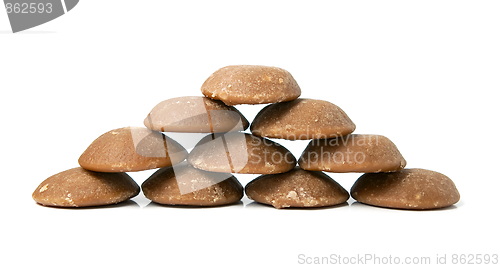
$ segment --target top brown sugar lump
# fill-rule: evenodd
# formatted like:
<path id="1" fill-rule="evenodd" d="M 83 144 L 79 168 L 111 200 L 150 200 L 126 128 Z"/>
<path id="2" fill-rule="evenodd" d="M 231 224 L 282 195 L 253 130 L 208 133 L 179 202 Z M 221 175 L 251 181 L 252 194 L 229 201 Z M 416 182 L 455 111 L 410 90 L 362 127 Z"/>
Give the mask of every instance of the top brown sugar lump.
<path id="1" fill-rule="evenodd" d="M 65 207 L 77 207 L 98 206 L 118 203 L 129 199 L 139 194 L 140 189 L 136 182 L 126 173 L 104 173 L 91 171 L 78 167 L 61 172 L 50 177 L 43 181 L 35 190 L 32 195 L 33 199 L 38 203 L 46 206 Z"/>
<path id="2" fill-rule="evenodd" d="M 183 161 L 187 156 L 187 152 L 179 143 L 159 132 L 153 131 L 146 128 L 134 127 L 127 127 L 109 131 L 99 137 L 83 152 L 78 161 L 80 166 L 88 170 L 103 172 L 123 172 L 138 171 L 170 166 L 174 165 Z"/>
<path id="3" fill-rule="evenodd" d="M 255 65 L 234 65 L 221 68 L 208 77 L 208 78 L 203 84 L 201 88 L 202 93 L 207 97 L 223 101 L 226 105 L 249 104 L 259 104 L 283 102 L 293 100 L 299 97 L 301 93 L 300 87 L 289 72 L 281 68 Z"/>
<path id="4" fill-rule="evenodd" d="M 453 181 L 448 177 L 438 172 L 422 169 L 404 169 L 399 171 L 390 173 L 371 173 L 362 175 L 354 184 L 351 189 L 351 194 L 353 198 L 362 203 L 368 204 L 381 207 L 418 210 L 425 209 L 436 209 L 451 206 L 459 201 L 460 195 Z"/>
<path id="5" fill-rule="evenodd" d="M 332 139 L 312 140 L 303 152 L 299 160 L 300 167 L 306 170 L 311 170 L 333 172 L 361 172 L 365 173 L 388 172 L 396 171 L 402 169 L 406 166 L 406 161 L 401 154 L 394 143 L 386 137 L 379 135 L 371 135 L 352 134 Z"/>
<path id="6" fill-rule="evenodd" d="M 235 131 L 242 131 L 248 128 L 249 124 L 247 120 L 236 108 L 226 105 L 220 101 L 198 96 L 185 96 L 166 100 L 158 104 L 153 108 L 144 121 L 145 126 L 150 129 L 157 131 L 168 132 L 208 133 L 215 133 Z"/>
<path id="7" fill-rule="evenodd" d="M 330 138 L 346 135 L 351 133 L 355 130 L 356 126 L 342 109 L 335 105 L 327 101 L 310 99 L 297 99 L 292 101 L 273 104 L 268 105 L 259 112 L 252 123 L 251 130 L 254 135 L 265 137 L 293 140 L 321 139 Z"/>
<path id="8" fill-rule="evenodd" d="M 188 157 L 188 163 L 194 167 L 202 170 L 216 172 L 252 174 L 273 174 L 285 172 L 290 170 L 296 166 L 296 159 L 289 150 L 277 143 L 270 140 L 245 133 L 237 132 L 232 132 L 225 134 L 211 134 L 200 140 L 190 153 Z"/>

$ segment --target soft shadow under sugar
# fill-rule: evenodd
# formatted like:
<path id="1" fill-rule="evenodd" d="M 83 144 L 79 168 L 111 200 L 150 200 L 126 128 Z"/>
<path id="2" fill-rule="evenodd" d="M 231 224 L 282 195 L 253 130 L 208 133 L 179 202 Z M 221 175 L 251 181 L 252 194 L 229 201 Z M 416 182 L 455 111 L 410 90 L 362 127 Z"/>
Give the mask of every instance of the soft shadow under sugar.
<path id="1" fill-rule="evenodd" d="M 344 207 L 349 207 L 349 203 L 345 202 L 344 203 L 336 205 L 331 206 L 319 207 L 291 207 L 281 208 L 277 210 L 323 210 L 336 209 Z M 278 209 L 276 208 L 275 208 L 271 205 L 260 203 L 253 201 L 249 203 L 244 207 L 252 209 L 257 208 L 269 208 Z"/>
<path id="2" fill-rule="evenodd" d="M 380 209 L 385 210 L 400 211 L 421 212 L 428 212 L 441 211 L 454 210 L 458 208 L 456 204 L 446 207 L 442 208 L 430 209 L 412 209 L 392 208 L 378 206 L 362 203 L 356 201 L 351 204 L 351 208 L 364 210 L 362 209 Z"/>
<path id="3" fill-rule="evenodd" d="M 77 207 L 66 207 L 52 206 L 44 205 L 37 203 L 38 206 L 44 207 L 57 209 L 66 210 L 85 210 L 102 209 L 121 208 L 125 207 L 134 208 L 140 208 L 140 207 L 137 203 L 132 200 L 128 200 L 119 203 L 106 205 L 97 206 Z"/>
<path id="4" fill-rule="evenodd" d="M 161 204 L 153 202 L 150 202 L 147 206 L 146 204 L 145 208 L 166 208 L 185 209 L 212 209 L 230 207 L 234 207 L 243 206 L 243 202 L 242 201 L 238 201 L 238 202 L 231 204 L 215 206 L 202 206 L 182 205 L 173 205 Z"/>

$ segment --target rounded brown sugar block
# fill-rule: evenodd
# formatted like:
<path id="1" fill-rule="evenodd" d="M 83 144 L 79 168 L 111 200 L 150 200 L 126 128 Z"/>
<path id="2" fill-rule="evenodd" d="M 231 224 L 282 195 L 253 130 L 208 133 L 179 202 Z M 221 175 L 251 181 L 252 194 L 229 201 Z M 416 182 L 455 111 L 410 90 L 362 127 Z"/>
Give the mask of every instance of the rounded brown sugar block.
<path id="1" fill-rule="evenodd" d="M 263 175 L 258 177 L 245 186 L 245 194 L 251 199 L 257 202 L 274 206 L 275 208 L 298 207 L 320 207 L 336 205 L 346 202 L 349 198 L 349 194 L 344 188 L 331 178 L 322 172 L 314 171 L 306 171 L 297 167 L 287 172 L 279 174 Z"/>
<path id="2" fill-rule="evenodd" d="M 299 97 L 301 93 L 300 87 L 289 72 L 281 68 L 255 65 L 234 65 L 221 68 L 208 77 L 208 78 L 203 84 L 201 88 L 202 93 L 207 97 L 223 101 L 226 105 L 249 104 L 258 104 L 273 103 L 293 100 Z"/>
<path id="3" fill-rule="evenodd" d="M 81 167 L 90 170 L 102 172 L 121 172 L 138 171 L 169 166 L 182 162 L 187 156 L 187 151 L 177 142 L 159 132 L 153 131 L 146 128 L 129 127 L 109 131 L 99 137 L 83 152 L 78 161 Z"/>
<path id="4" fill-rule="evenodd" d="M 144 121 L 145 127 L 156 131 L 169 132 L 209 133 L 214 133 L 236 131 L 242 131 L 248 128 L 249 124 L 247 120 L 236 108 L 226 105 L 222 102 L 204 97 L 195 96 L 193 97 L 182 97 L 165 100 L 155 106 Z"/>
<path id="5" fill-rule="evenodd" d="M 293 140 L 323 139 L 341 136 L 349 134 L 355 130 L 356 126 L 342 109 L 335 105 L 327 101 L 310 99 L 296 99 L 296 100 L 268 105 L 259 112 L 252 123 L 251 130 L 254 135 L 265 137 Z"/>
<path id="6" fill-rule="evenodd" d="M 303 152 L 298 162 L 301 168 L 308 170 L 312 170 L 332 172 L 361 172 L 365 173 L 388 172 L 396 171 L 402 169 L 406 166 L 406 162 L 394 143 L 384 136 L 378 135 L 368 135 L 353 134 L 332 139 L 312 140 Z"/>
<path id="7" fill-rule="evenodd" d="M 156 172 L 142 184 L 142 189 L 145 196 L 154 202 L 162 204 L 175 205 L 210 206 L 216 206 L 230 204 L 238 202 L 243 196 L 243 187 L 235 177 L 227 173 L 218 173 L 199 170 L 184 163 L 175 166 L 160 169 Z"/>
<path id="8" fill-rule="evenodd" d="M 422 169 L 404 169 L 399 171 L 390 173 L 371 173 L 362 175 L 354 184 L 351 189 L 351 194 L 353 198 L 362 203 L 383 207 L 391 208 L 410 209 L 418 210 L 421 209 L 432 209 L 441 208 L 453 205 L 459 201 L 460 195 L 455 185 L 451 179 L 440 173 L 433 171 Z"/>
<path id="9" fill-rule="evenodd" d="M 79 167 L 67 170 L 52 176 L 43 181 L 35 190 L 32 195 L 33 199 L 38 203 L 46 206 L 65 207 L 77 207 L 98 206 L 118 203 L 129 199 L 135 196 L 141 191 L 137 184 L 130 176 L 125 173 L 108 173 L 94 172 Z"/>
<path id="10" fill-rule="evenodd" d="M 287 149 L 279 144 L 270 140 L 245 133 L 237 132 L 222 134 L 212 134 L 205 137 L 193 148 L 188 157 L 188 163 L 196 168 L 208 171 L 234 173 L 261 174 L 270 174 L 286 172 L 293 168 L 296 164 L 296 160 L 292 153 Z"/>

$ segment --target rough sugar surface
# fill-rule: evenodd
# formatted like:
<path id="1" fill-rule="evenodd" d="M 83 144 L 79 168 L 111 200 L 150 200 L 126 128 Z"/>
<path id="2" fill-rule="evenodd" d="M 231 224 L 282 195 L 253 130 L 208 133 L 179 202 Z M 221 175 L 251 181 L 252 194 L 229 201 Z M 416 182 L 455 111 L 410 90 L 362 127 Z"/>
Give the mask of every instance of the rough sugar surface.
<path id="1" fill-rule="evenodd" d="M 182 162 L 187 156 L 187 152 L 180 144 L 159 132 L 154 131 L 144 128 L 127 127 L 110 131 L 102 135 L 93 142 L 84 152 L 80 157 L 78 161 L 81 167 L 90 170 L 102 172 L 121 172 L 138 171 L 169 166 Z"/>
<path id="2" fill-rule="evenodd" d="M 440 173 L 423 169 L 405 169 L 400 171 L 391 173 L 374 173 L 362 175 L 354 184 L 351 189 L 351 194 L 353 198 L 362 203 L 383 207 L 406 209 L 432 209 L 446 207 L 456 203 L 460 200 L 460 195 L 455 185 L 451 179 Z"/>
<path id="3" fill-rule="evenodd" d="M 234 173 L 263 174 L 272 174 L 285 172 L 291 170 L 296 164 L 296 160 L 292 153 L 279 144 L 270 140 L 245 133 L 236 132 L 225 134 L 212 134 L 205 137 L 195 146 L 188 157 L 188 162 L 196 168 L 208 171 Z"/>
<path id="4" fill-rule="evenodd" d="M 401 154 L 394 143 L 384 136 L 378 135 L 368 135 L 353 134 L 332 139 L 312 140 L 303 152 L 299 160 L 300 167 L 306 170 L 312 170 L 334 172 L 356 172 L 371 173 L 396 171 L 402 169 L 406 166 L 406 161 Z"/>
<path id="5" fill-rule="evenodd" d="M 196 96 L 192 97 L 182 97 L 165 100 L 155 106 L 144 121 L 146 127 L 153 130 L 165 132 L 184 132 L 207 133 L 215 133 L 235 131 L 242 131 L 249 127 L 249 123 L 245 117 L 234 107 L 225 105 L 223 102 L 203 97 Z"/>
<path id="6" fill-rule="evenodd" d="M 298 140 L 315 139 L 336 137 L 346 135 L 351 133 L 355 130 L 356 126 L 342 109 L 335 105 L 327 101 L 308 99 L 297 99 L 292 101 L 273 104 L 268 105 L 259 112 L 252 123 L 251 130 L 254 135 L 265 137 Z"/>
<path id="7" fill-rule="evenodd" d="M 301 93 L 300 87 L 289 72 L 281 68 L 264 66 L 250 65 L 235 65 L 221 68 L 208 77 L 201 88 L 202 93 L 207 97 L 214 99 L 220 100 L 228 105 L 273 103 L 293 100 L 299 97 Z"/>
<path id="8" fill-rule="evenodd" d="M 248 183 L 245 189 L 247 196 L 251 199 L 257 202 L 271 205 L 277 208 L 294 207 L 319 207 L 336 205 L 346 202 L 349 198 L 349 193 L 339 184 L 324 173 L 315 171 L 306 171 L 297 167 L 286 173 L 267 175 L 263 175 Z"/>
<path id="9" fill-rule="evenodd" d="M 236 178 L 230 174 L 226 173 L 216 173 L 199 170 L 183 163 L 179 165 L 160 169 L 156 172 L 142 184 L 142 189 L 146 197 L 154 202 L 163 204 L 176 205 L 210 206 L 214 206 L 230 204 L 237 202 L 243 197 L 243 188 Z"/>
<path id="10" fill-rule="evenodd" d="M 129 199 L 137 195 L 140 190 L 139 186 L 125 173 L 104 173 L 89 171 L 79 167 L 59 173 L 48 178 L 41 183 L 32 194 L 33 199 L 38 203 L 48 206 L 67 207 L 76 207 L 97 206 L 118 203 Z"/>

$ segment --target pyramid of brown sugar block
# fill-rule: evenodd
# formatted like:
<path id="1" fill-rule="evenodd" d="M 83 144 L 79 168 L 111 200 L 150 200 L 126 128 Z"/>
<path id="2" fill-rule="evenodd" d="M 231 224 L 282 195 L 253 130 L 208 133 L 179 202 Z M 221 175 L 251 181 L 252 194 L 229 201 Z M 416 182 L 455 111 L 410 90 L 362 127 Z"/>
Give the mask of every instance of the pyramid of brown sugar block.
<path id="1" fill-rule="evenodd" d="M 293 168 L 296 164 L 296 160 L 292 153 L 287 149 L 279 144 L 270 140 L 245 133 L 237 132 L 232 132 L 225 134 L 212 134 L 205 137 L 193 148 L 188 157 L 188 163 L 196 168 L 208 171 L 234 173 L 261 174 L 272 174 L 286 172 Z"/>
<path id="2" fill-rule="evenodd" d="M 279 174 L 263 175 L 248 183 L 245 189 L 246 195 L 251 199 L 257 202 L 274 206 L 275 208 L 298 207 L 320 207 L 331 206 L 345 203 L 349 198 L 349 193 L 340 185 L 330 177 L 321 172 L 315 171 L 305 171 L 297 167 L 287 172 Z"/>
<path id="3" fill-rule="evenodd" d="M 88 170 L 103 172 L 123 172 L 138 171 L 170 166 L 182 162 L 187 156 L 187 151 L 178 143 L 160 132 L 152 131 L 146 128 L 132 127 L 127 127 L 109 131 L 99 137 L 83 152 L 78 161 L 80 166 Z"/>
<path id="4" fill-rule="evenodd" d="M 390 173 L 371 173 L 362 175 L 354 184 L 351 189 L 351 194 L 353 198 L 362 203 L 381 207 L 418 210 L 441 208 L 451 206 L 459 201 L 460 195 L 455 185 L 451 179 L 440 173 L 433 171 L 422 169 L 404 169 L 399 171 Z"/>
<path id="5" fill-rule="evenodd" d="M 132 178 L 125 173 L 105 173 L 89 171 L 79 167 L 61 172 L 46 179 L 36 188 L 32 195 L 33 199 L 38 203 L 45 206 L 66 207 L 78 207 L 99 206 L 118 203 L 125 201 L 137 195 L 140 191 L 139 187 Z"/>
<path id="6" fill-rule="evenodd" d="M 234 107 L 225 105 L 223 102 L 199 96 L 188 96 L 169 99 L 158 104 L 153 108 L 144 121 L 144 125 L 148 128 L 156 131 L 169 132 L 206 133 L 214 133 L 236 131 L 242 131 L 248 128 L 249 123 L 245 117 Z"/>
<path id="7" fill-rule="evenodd" d="M 409 209 L 431 209 L 449 206 L 457 202 L 460 196 L 453 182 L 443 174 L 423 169 L 405 169 L 406 161 L 394 143 L 382 135 L 353 134 L 357 126 L 341 108 L 326 100 L 300 98 L 301 88 L 289 72 L 281 68 L 256 65 L 233 65 L 220 68 L 208 77 L 201 87 L 202 96 L 190 96 L 171 98 L 158 103 L 144 119 L 145 128 L 130 127 L 111 130 L 94 140 L 77 161 L 81 167 L 59 173 L 43 181 L 31 197 L 41 205 L 67 207 L 106 205 L 124 201 L 138 194 L 141 189 L 125 172 L 160 168 L 141 185 L 145 196 L 156 203 L 172 205 L 213 206 L 232 204 L 242 199 L 244 189 L 249 198 L 256 202 L 271 205 L 276 208 L 297 207 L 305 208 L 330 206 L 346 203 L 350 194 L 322 171 L 335 173 L 354 172 L 364 173 L 351 188 L 351 194 L 358 202 L 383 207 Z M 194 133 L 211 133 L 199 141 L 188 155 L 186 148 L 161 132 Z M 269 139 L 311 140 L 298 161 L 288 149 Z M 251 125 L 242 113 L 233 106 L 240 104 L 269 104 L 258 112 Z M 250 174 L 263 174 L 243 187 L 231 173 Z M 194 143 L 193 135 L 181 134 Z M 249 127 L 252 134 L 242 133 Z"/>
<path id="8" fill-rule="evenodd" d="M 298 162 L 301 168 L 307 170 L 311 170 L 333 172 L 360 172 L 365 173 L 388 172 L 396 171 L 402 169 L 406 166 L 406 162 L 394 143 L 384 136 L 378 135 L 370 135 L 353 134 L 332 139 L 312 140 L 303 152 Z"/>
<path id="9" fill-rule="evenodd" d="M 223 101 L 226 105 L 249 104 L 260 104 L 281 102 L 293 100 L 299 97 L 301 93 L 300 87 L 289 72 L 281 68 L 255 65 L 234 65 L 221 68 L 208 77 L 201 87 L 201 90 L 204 96 Z"/>
<path id="10" fill-rule="evenodd" d="M 156 203 L 171 205 L 211 206 L 217 206 L 231 204 L 238 202 L 243 196 L 243 187 L 233 175 L 226 173 L 218 173 L 199 170 L 194 168 L 189 165 L 183 163 L 175 166 L 159 169 L 142 184 L 142 189 L 145 196 L 149 199 Z"/>
<path id="11" fill-rule="evenodd" d="M 342 109 L 335 105 L 327 101 L 310 99 L 297 99 L 292 101 L 272 104 L 268 105 L 259 112 L 252 123 L 251 128 L 252 134 L 259 136 L 271 138 L 278 138 L 292 140 L 323 139 L 336 137 L 346 135 L 351 133 L 355 130 L 356 126 Z"/>

